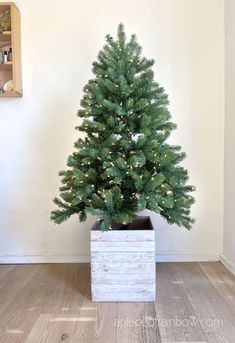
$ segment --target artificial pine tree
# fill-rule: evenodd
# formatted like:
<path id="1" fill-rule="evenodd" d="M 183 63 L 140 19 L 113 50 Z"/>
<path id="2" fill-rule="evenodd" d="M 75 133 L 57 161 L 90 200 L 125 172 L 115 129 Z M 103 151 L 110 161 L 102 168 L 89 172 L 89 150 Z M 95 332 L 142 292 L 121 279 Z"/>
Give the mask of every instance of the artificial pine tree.
<path id="1" fill-rule="evenodd" d="M 123 224 L 128 224 L 134 219 L 139 211 L 146 209 L 159 213 L 171 224 L 175 223 L 190 230 L 193 220 L 190 216 L 190 208 L 194 200 L 189 193 L 195 190 L 193 186 L 187 185 L 188 173 L 179 163 L 185 158 L 185 153 L 181 152 L 181 147 L 169 145 L 166 140 L 176 125 L 170 121 L 171 116 L 167 107 L 168 103 L 168 98 L 161 86 L 154 81 L 154 74 L 151 68 L 155 61 L 141 57 L 141 49 L 134 34 L 127 43 L 123 25 L 119 24 L 116 41 L 109 35 L 105 36 L 107 42 L 98 55 L 98 62 L 93 63 L 94 78 L 90 80 L 84 88 L 84 94 L 78 116 L 84 118 L 82 124 L 75 129 L 86 133 L 86 139 L 78 138 L 74 145 L 76 150 L 68 159 L 68 169 L 59 173 L 62 178 L 62 186 L 60 190 L 60 198 L 55 198 L 54 202 L 59 208 L 52 212 L 51 219 L 58 224 L 66 220 L 73 214 L 78 214 L 80 221 L 85 221 L 88 212 L 103 219 L 101 229 L 106 230 L 110 228 L 112 221 Z"/>

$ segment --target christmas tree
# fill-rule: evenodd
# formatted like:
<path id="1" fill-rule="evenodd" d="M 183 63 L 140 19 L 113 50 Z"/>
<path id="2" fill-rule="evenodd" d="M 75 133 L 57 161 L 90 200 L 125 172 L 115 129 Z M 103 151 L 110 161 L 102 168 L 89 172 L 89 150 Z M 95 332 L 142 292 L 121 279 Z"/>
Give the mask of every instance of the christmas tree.
<path id="1" fill-rule="evenodd" d="M 58 209 L 52 212 L 51 219 L 58 224 L 66 220 L 73 214 L 78 214 L 80 221 L 84 221 L 89 213 L 97 216 L 102 219 L 101 229 L 106 230 L 110 228 L 113 222 L 127 224 L 133 221 L 139 211 L 146 209 L 159 213 L 171 224 L 175 223 L 188 229 L 192 226 L 193 220 L 190 216 L 190 208 L 195 199 L 190 194 L 195 188 L 187 184 L 188 172 L 179 164 L 185 157 L 180 146 L 170 145 L 166 142 L 171 132 L 177 126 L 171 122 L 171 116 L 168 109 L 168 98 L 161 86 L 154 81 L 154 74 L 152 68 L 154 61 L 141 56 L 141 48 L 133 34 L 127 43 L 123 25 L 119 24 L 116 41 L 110 35 L 106 35 L 106 43 L 103 49 L 98 53 L 98 61 L 93 63 L 94 78 L 90 80 L 84 88 L 84 94 L 78 116 L 84 118 L 82 124 L 74 129 L 87 133 L 85 139 L 79 138 L 74 145 L 76 150 L 68 159 L 68 169 L 59 173 L 62 178 L 62 186 L 60 190 L 60 198 L 53 199 Z"/>

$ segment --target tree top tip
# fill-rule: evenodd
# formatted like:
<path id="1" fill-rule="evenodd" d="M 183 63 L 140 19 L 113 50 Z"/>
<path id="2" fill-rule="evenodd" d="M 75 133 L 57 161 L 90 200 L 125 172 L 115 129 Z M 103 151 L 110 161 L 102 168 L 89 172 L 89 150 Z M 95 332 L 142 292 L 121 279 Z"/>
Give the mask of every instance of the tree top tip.
<path id="1" fill-rule="evenodd" d="M 124 25 L 121 21 L 118 25 L 118 32 L 124 32 Z"/>

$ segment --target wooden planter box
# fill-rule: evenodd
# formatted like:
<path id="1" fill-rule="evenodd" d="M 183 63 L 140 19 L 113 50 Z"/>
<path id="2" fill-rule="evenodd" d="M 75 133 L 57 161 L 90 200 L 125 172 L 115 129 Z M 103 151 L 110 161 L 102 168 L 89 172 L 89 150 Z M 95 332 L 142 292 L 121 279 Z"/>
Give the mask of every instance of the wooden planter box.
<path id="1" fill-rule="evenodd" d="M 114 225 L 112 230 L 103 232 L 99 230 L 100 221 L 97 221 L 91 229 L 91 281 L 92 301 L 136 301 L 141 302 L 154 301 L 156 292 L 155 251 L 155 236 L 151 221 L 149 217 L 142 216 L 137 218 L 130 226 L 129 230 L 117 230 Z"/>

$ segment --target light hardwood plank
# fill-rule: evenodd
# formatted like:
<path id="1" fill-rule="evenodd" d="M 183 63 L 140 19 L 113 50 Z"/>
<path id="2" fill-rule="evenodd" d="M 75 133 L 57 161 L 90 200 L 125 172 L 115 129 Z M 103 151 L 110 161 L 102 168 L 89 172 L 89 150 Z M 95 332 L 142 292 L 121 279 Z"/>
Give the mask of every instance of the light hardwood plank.
<path id="1" fill-rule="evenodd" d="M 15 267 L 14 265 L 0 265 L 0 283 L 2 279 L 4 280 L 7 274 L 8 273 L 12 271 Z"/>
<path id="2" fill-rule="evenodd" d="M 179 262 L 174 264 L 176 270 L 177 278 L 181 283 L 182 288 L 187 295 L 190 302 L 196 313 L 199 313 L 200 324 L 204 332 L 207 342 L 212 342 L 225 343 L 235 342 L 235 308 L 231 308 L 216 289 L 203 271 L 198 263 L 192 263 L 181 265 Z"/>
<path id="3" fill-rule="evenodd" d="M 208 262 L 204 262 L 199 264 L 201 268 L 216 289 L 228 304 L 234 309 L 235 307 L 235 276 L 234 276 L 219 262 L 212 264 Z"/>
<path id="4" fill-rule="evenodd" d="M 188 299 L 187 292 L 183 289 L 181 280 L 178 277 L 173 263 L 159 263 L 157 266 L 157 291 L 156 310 L 161 338 L 163 343 L 174 342 L 206 342 L 205 335 L 199 323 L 196 323 L 195 326 L 187 325 L 188 320 L 193 320 L 197 317 L 197 313 L 192 306 L 190 300 Z"/>
<path id="5" fill-rule="evenodd" d="M 87 265 L 59 265 L 31 265 L 35 270 L 34 277 L 29 280 L 22 289 L 18 292 L 17 297 L 13 298 L 0 316 L 0 336 L 6 343 L 10 342 L 23 343 L 28 334 L 38 318 L 40 314 L 49 313 L 65 313 L 68 311 L 76 312 L 82 304 L 86 301 L 87 297 L 86 293 L 90 291 L 89 283 L 90 275 Z M 8 329 L 21 331 L 23 333 L 19 337 L 15 337 L 17 341 L 12 341 L 13 336 Z M 16 266 L 17 270 L 21 271 L 22 266 Z M 17 285 L 17 278 L 14 283 Z"/>
<path id="6" fill-rule="evenodd" d="M 235 343 L 235 313 L 233 299 L 235 288 L 234 277 L 221 265 L 217 263 L 159 263 L 157 270 L 157 298 L 156 305 L 150 302 L 108 302 L 92 302 L 90 284 L 90 266 L 86 264 L 52 264 L 19 266 L 13 266 L 7 271 L 6 266 L 0 266 L 0 282 L 2 286 L 0 290 L 0 343 L 53 343 L 57 342 L 76 343 L 152 343 L 194 342 Z M 223 326 L 213 327 L 210 323 L 202 322 L 198 319 L 217 319 L 223 319 Z M 170 321 L 176 318 L 183 320 L 192 320 L 192 325 L 179 325 Z M 121 284 L 123 289 L 129 274 L 124 272 Z M 116 274 L 112 274 L 107 281 L 116 283 Z M 94 277 L 103 282 L 105 277 L 98 273 Z M 149 274 L 142 274 L 143 278 Z M 147 279 L 150 283 L 151 288 L 151 279 Z"/>
<path id="7" fill-rule="evenodd" d="M 47 314 L 44 314 L 40 315 L 36 321 L 36 322 L 26 339 L 25 342 L 26 343 L 33 343 L 38 342 L 42 343 L 46 341 L 45 340 L 46 333 L 48 330 L 48 324 L 50 317 L 51 316 Z"/>
<path id="8" fill-rule="evenodd" d="M 153 303 L 118 303 L 118 319 L 115 323 L 117 330 L 117 336 L 116 343 L 127 343 L 131 342 L 136 343 L 162 343 L 159 330 L 157 322 L 155 321 L 156 315 L 155 308 Z"/>
<path id="9" fill-rule="evenodd" d="M 117 314 L 117 303 L 111 304 L 96 304 L 96 311 L 84 311 L 83 307 L 76 313 L 49 315 L 45 314 L 40 316 L 33 327 L 25 343 L 55 343 L 63 341 L 71 343 L 83 342 L 92 343 L 115 342 L 116 333 L 116 329 L 113 323 L 115 322 Z"/>
<path id="10" fill-rule="evenodd" d="M 118 303 L 114 302 L 115 303 L 91 303 L 96 306 L 95 321 L 83 322 L 77 322 L 71 339 L 71 343 L 75 343 L 79 342 L 84 343 L 86 342 L 93 343 L 116 342 L 116 328 L 114 324 L 117 318 L 117 311 Z"/>
<path id="11" fill-rule="evenodd" d="M 0 315 L 3 315 L 2 314 L 9 305 L 27 284 L 31 278 L 35 275 L 39 267 L 35 265 L 25 265 L 18 267 L 14 267 L 11 271 L 5 275 L 5 278 L 1 278 L 0 281 L 0 300 L 1 298 L 0 307 Z"/>

